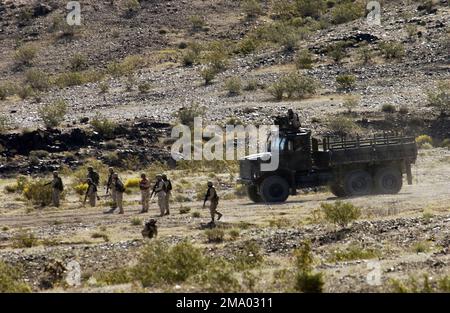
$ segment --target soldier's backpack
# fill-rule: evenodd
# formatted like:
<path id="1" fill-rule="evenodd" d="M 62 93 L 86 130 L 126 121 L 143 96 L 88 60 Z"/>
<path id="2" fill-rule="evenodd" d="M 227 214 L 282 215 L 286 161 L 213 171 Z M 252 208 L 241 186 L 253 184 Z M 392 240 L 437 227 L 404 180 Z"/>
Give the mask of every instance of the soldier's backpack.
<path id="1" fill-rule="evenodd" d="M 55 185 L 56 189 L 57 189 L 62 192 L 64 191 L 64 188 L 62 180 L 60 177 L 58 177 L 56 187 Z"/>
<path id="2" fill-rule="evenodd" d="M 126 188 L 125 190 L 125 187 L 122 182 L 118 181 L 117 183 L 116 181 L 116 185 L 115 187 L 117 191 L 121 192 L 125 192 Z"/>
<path id="3" fill-rule="evenodd" d="M 172 185 L 170 180 L 168 180 L 167 183 L 166 188 L 166 192 L 169 191 L 173 190 L 172 189 Z"/>
<path id="4" fill-rule="evenodd" d="M 93 172 L 90 178 L 91 178 L 94 183 L 94 184 L 98 186 L 100 181 L 100 178 L 98 173 L 97 172 Z"/>

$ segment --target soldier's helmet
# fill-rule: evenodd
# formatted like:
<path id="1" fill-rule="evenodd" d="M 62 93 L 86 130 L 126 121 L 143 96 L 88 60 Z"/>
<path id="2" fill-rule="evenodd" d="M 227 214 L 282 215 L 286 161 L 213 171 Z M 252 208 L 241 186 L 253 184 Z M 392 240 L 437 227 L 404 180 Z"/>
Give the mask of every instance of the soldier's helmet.
<path id="1" fill-rule="evenodd" d="M 161 176 L 163 179 L 167 179 L 167 175 L 166 174 L 162 174 Z"/>
<path id="2" fill-rule="evenodd" d="M 56 176 L 59 174 L 58 171 L 53 171 L 53 175 Z"/>
<path id="3" fill-rule="evenodd" d="M 207 184 L 208 187 L 212 187 L 213 185 L 213 184 L 210 180 Z"/>
<path id="4" fill-rule="evenodd" d="M 157 174 L 156 177 L 157 178 L 162 178 L 162 175 L 161 174 Z"/>
<path id="5" fill-rule="evenodd" d="M 114 171 L 114 170 L 111 166 L 109 169 L 110 174 L 111 173 L 115 172 Z"/>
<path id="6" fill-rule="evenodd" d="M 141 178 L 146 178 L 146 174 L 144 173 L 142 173 L 141 176 Z"/>
<path id="7" fill-rule="evenodd" d="M 112 178 L 113 178 L 117 179 L 118 177 L 118 173 L 113 173 Z"/>
<path id="8" fill-rule="evenodd" d="M 92 166 L 90 166 L 86 169 L 88 169 L 89 172 L 90 170 L 90 172 L 94 170 Z"/>

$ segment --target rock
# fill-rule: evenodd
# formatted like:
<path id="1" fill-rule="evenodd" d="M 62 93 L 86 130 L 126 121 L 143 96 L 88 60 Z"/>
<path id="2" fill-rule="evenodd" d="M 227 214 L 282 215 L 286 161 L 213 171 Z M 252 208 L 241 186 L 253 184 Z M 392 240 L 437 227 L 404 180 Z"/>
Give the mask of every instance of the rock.
<path id="1" fill-rule="evenodd" d="M 43 3 L 39 3 L 34 7 L 33 14 L 34 17 L 44 16 L 48 14 L 53 11 L 53 9 L 50 5 Z"/>

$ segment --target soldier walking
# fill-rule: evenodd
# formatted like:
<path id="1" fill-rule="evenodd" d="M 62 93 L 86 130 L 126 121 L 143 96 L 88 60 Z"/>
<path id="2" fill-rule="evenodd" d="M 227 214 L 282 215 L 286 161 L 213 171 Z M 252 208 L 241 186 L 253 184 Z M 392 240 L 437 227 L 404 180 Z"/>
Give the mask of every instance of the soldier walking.
<path id="1" fill-rule="evenodd" d="M 49 183 L 45 184 L 45 186 L 51 185 L 52 187 L 52 202 L 53 206 L 58 207 L 60 206 L 60 201 L 61 193 L 63 192 L 64 188 L 62 180 L 59 176 L 58 172 L 54 170 L 53 175 L 53 180 Z"/>
<path id="2" fill-rule="evenodd" d="M 146 174 L 141 174 L 141 180 L 139 185 L 141 192 L 141 197 L 142 209 L 140 213 L 144 213 L 148 212 L 149 208 L 150 192 L 151 184 L 149 180 L 147 179 Z"/>
<path id="3" fill-rule="evenodd" d="M 123 194 L 125 191 L 125 187 L 123 183 L 120 179 L 117 173 L 113 173 L 112 178 L 113 188 L 115 195 L 116 204 L 119 209 L 119 214 L 124 214 L 123 203 Z M 114 210 L 110 213 L 114 212 L 115 208 Z"/>
<path id="4" fill-rule="evenodd" d="M 165 184 L 162 178 L 162 175 L 158 174 L 157 176 L 156 174 L 156 182 L 153 188 L 152 195 L 151 194 L 152 198 L 155 193 L 158 197 L 158 204 L 160 211 L 160 215 L 161 217 L 165 215 L 166 213 L 166 197 Z"/>
<path id="5" fill-rule="evenodd" d="M 114 170 L 111 166 L 108 171 L 109 173 L 106 189 L 106 195 L 108 195 L 110 191 L 111 193 L 111 202 L 112 202 L 111 206 L 111 210 L 107 211 L 107 213 L 112 213 L 117 209 L 117 205 L 115 189 L 113 185 L 113 180 Z"/>
<path id="6" fill-rule="evenodd" d="M 163 182 L 164 180 L 166 194 L 165 199 L 165 213 L 166 215 L 170 215 L 170 207 L 169 209 L 171 195 L 172 185 L 170 180 L 168 179 L 166 174 L 163 174 L 162 176 Z"/>
<path id="7" fill-rule="evenodd" d="M 89 203 L 91 207 L 95 207 L 96 206 L 97 194 L 97 186 L 91 178 L 88 178 L 87 182 L 88 186 L 86 193 L 86 195 L 84 201 L 84 205 L 88 197 L 89 200 Z"/>
<path id="8" fill-rule="evenodd" d="M 97 189 L 100 183 L 100 177 L 98 173 L 96 172 L 92 166 L 89 166 L 88 169 L 88 174 L 87 176 L 88 180 L 91 179 L 93 184 L 95 184 L 95 186 Z M 99 201 L 100 199 L 98 195 L 96 191 L 96 196 Z"/>
<path id="9" fill-rule="evenodd" d="M 208 182 L 207 187 L 208 185 L 208 189 L 206 193 L 204 201 L 203 208 L 204 209 L 207 201 L 210 201 L 210 205 L 211 223 L 214 224 L 215 222 L 215 215 L 218 215 L 218 220 L 220 220 L 223 215 L 219 212 L 217 211 L 217 207 L 219 202 L 219 198 L 216 191 L 215 187 L 214 187 L 212 182 Z"/>

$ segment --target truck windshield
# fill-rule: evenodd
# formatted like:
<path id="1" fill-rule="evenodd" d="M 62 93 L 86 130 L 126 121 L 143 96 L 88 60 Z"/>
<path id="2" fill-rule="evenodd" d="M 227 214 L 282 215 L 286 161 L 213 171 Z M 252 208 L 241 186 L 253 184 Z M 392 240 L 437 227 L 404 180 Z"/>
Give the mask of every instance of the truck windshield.
<path id="1" fill-rule="evenodd" d="M 280 150 L 278 151 L 282 151 L 285 150 L 286 144 L 286 138 L 279 137 L 273 138 L 272 137 L 270 134 L 267 140 L 267 148 L 268 152 L 272 152 L 272 143 L 274 143 L 274 147 L 278 148 Z M 274 140 L 276 141 L 273 141 Z"/>

